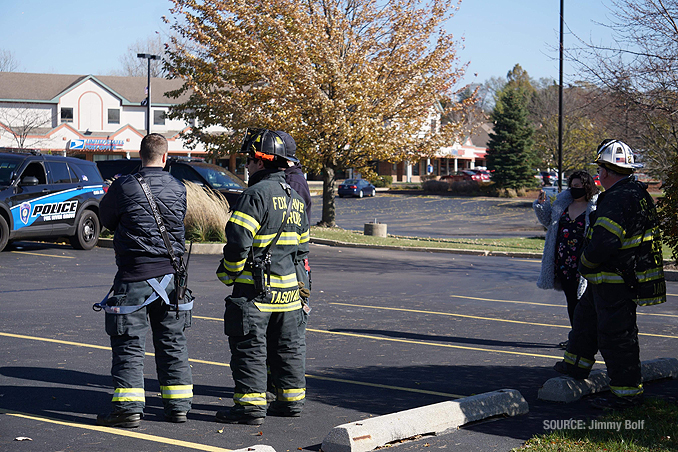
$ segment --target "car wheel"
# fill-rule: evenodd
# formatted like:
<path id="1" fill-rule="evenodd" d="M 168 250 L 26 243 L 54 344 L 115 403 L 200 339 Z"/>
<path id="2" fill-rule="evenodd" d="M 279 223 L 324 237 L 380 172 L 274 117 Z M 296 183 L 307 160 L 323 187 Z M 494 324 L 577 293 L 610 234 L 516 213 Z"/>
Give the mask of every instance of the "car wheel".
<path id="1" fill-rule="evenodd" d="M 8 243 L 9 235 L 9 229 L 7 221 L 6 221 L 2 215 L 0 215 L 0 251 L 1 251 L 5 248 Z"/>
<path id="2" fill-rule="evenodd" d="M 75 235 L 69 238 L 71 244 L 75 249 L 88 250 L 92 249 L 97 244 L 100 231 L 100 226 L 98 218 L 96 214 L 90 210 L 84 210 L 78 223 Z"/>
<path id="3" fill-rule="evenodd" d="M 374 197 L 376 194 L 376 189 L 373 189 L 371 195 L 371 197 Z"/>
<path id="4" fill-rule="evenodd" d="M 363 190 L 360 190 L 358 196 L 359 198 L 363 198 L 364 194 Z"/>

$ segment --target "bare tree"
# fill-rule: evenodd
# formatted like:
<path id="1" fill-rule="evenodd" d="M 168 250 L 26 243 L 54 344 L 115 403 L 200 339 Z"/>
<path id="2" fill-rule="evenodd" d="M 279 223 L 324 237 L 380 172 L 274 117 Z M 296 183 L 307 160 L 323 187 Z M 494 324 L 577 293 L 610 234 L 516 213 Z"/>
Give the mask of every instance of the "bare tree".
<path id="1" fill-rule="evenodd" d="M 47 140 L 39 137 L 42 136 L 40 129 L 51 126 L 51 116 L 43 111 L 23 107 L 25 108 L 14 108 L 0 109 L 0 135 L 8 135 L 14 140 L 17 148 L 22 149 L 29 147 L 34 147 Z"/>
<path id="2" fill-rule="evenodd" d="M 15 56 L 13 52 L 6 50 L 0 49 L 0 72 L 16 72 L 19 68 L 19 63 Z"/>
<path id="3" fill-rule="evenodd" d="M 666 156 L 678 153 L 678 126 L 675 119 L 678 112 L 678 25 L 675 20 L 678 15 L 678 0 L 612 0 L 612 22 L 604 25 L 613 31 L 613 41 L 609 46 L 580 41 L 582 45 L 569 51 L 570 55 L 579 65 L 590 81 L 601 87 L 615 103 L 614 108 L 623 114 L 616 116 L 618 124 L 616 137 L 634 143 L 635 147 L 644 151 L 643 156 L 649 171 L 659 176 L 667 174 L 670 163 Z"/>
<path id="4" fill-rule="evenodd" d="M 141 59 L 137 57 L 137 53 L 148 53 L 161 56 L 161 60 L 151 60 L 150 72 L 152 77 L 164 77 L 168 74 L 164 67 L 165 54 L 167 46 L 163 41 L 159 34 L 144 39 L 140 39 L 128 47 L 127 52 L 119 58 L 120 65 L 120 69 L 114 72 L 115 75 L 140 77 L 147 77 L 148 63 L 146 59 Z"/>

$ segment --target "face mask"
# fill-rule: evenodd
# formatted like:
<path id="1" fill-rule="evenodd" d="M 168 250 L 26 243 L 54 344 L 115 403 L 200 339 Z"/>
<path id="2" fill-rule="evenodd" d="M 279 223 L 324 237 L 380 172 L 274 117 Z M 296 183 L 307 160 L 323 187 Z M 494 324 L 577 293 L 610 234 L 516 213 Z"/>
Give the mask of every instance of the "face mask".
<path id="1" fill-rule="evenodd" d="M 576 199 L 586 196 L 586 189 L 582 187 L 578 188 L 571 188 L 569 189 L 573 198 Z"/>

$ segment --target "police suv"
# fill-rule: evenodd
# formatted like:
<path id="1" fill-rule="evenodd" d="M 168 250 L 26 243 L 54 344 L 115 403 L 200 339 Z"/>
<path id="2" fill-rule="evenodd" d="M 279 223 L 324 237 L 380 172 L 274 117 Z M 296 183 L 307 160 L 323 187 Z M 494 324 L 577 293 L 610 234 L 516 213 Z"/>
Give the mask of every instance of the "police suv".
<path id="1" fill-rule="evenodd" d="M 29 153 L 0 153 L 0 252 L 4 249 L 9 240 L 63 237 L 69 237 L 70 242 L 74 248 L 88 250 L 96 246 L 100 232 L 99 211 L 99 202 L 108 188 L 94 163 L 79 159 L 50 155 L 43 155 L 35 151 Z"/>

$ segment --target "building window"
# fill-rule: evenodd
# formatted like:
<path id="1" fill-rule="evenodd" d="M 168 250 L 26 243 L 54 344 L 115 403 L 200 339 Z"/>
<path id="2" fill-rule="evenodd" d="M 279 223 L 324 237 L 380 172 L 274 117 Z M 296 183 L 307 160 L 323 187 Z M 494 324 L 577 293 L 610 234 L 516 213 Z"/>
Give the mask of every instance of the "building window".
<path id="1" fill-rule="evenodd" d="M 108 109 L 108 123 L 111 124 L 120 124 L 120 110 L 118 109 Z"/>
<path id="2" fill-rule="evenodd" d="M 435 133 L 437 130 L 437 123 L 436 119 L 432 119 L 430 125 L 430 129 L 432 133 Z"/>
<path id="3" fill-rule="evenodd" d="M 73 122 L 73 108 L 66 107 L 62 107 L 61 110 L 60 114 L 61 122 L 64 123 L 69 123 Z"/>
<path id="4" fill-rule="evenodd" d="M 161 110 L 154 110 L 154 119 L 153 124 L 156 125 L 165 125 L 165 112 Z"/>

